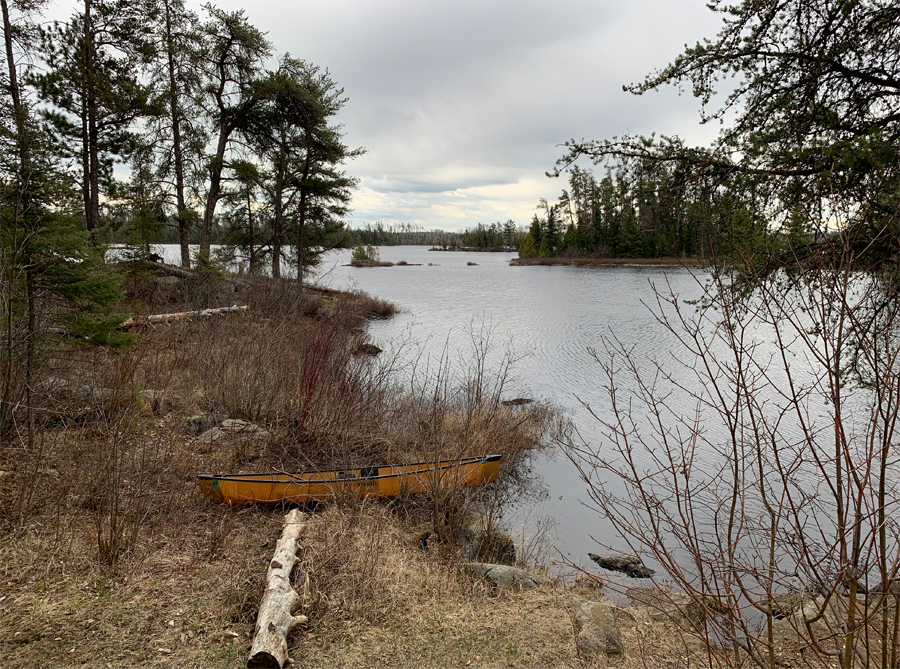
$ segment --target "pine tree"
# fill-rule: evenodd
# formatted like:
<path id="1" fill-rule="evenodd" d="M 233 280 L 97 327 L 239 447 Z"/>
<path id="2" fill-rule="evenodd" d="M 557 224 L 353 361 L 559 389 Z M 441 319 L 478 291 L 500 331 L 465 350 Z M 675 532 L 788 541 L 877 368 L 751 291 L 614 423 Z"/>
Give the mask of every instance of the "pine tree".
<path id="1" fill-rule="evenodd" d="M 200 234 L 199 262 L 208 262 L 214 220 L 217 206 L 222 194 L 222 177 L 227 164 L 228 155 L 237 132 L 246 126 L 261 100 L 260 91 L 257 85 L 264 59 L 270 55 L 271 45 L 260 31 L 248 23 L 243 11 L 225 12 L 207 4 L 205 8 L 210 18 L 202 27 L 202 43 L 198 65 L 203 77 L 203 83 L 199 101 L 207 116 L 214 144 L 206 159 L 207 177 L 207 190 Z"/>
<path id="2" fill-rule="evenodd" d="M 270 75 L 259 88 L 266 101 L 254 119 L 252 130 L 256 143 L 262 147 L 272 164 L 267 190 L 272 200 L 273 220 L 273 275 L 279 275 L 283 241 L 288 238 L 292 241 L 298 281 L 318 262 L 322 253 L 347 244 L 342 221 L 348 213 L 352 190 L 358 182 L 341 168 L 345 162 L 364 153 L 364 149 L 350 149 L 343 141 L 343 128 L 332 121 L 347 100 L 329 73 L 311 64 L 286 55 L 281 60 L 278 70 Z"/>
<path id="3" fill-rule="evenodd" d="M 111 182 L 113 161 L 128 158 L 135 145 L 133 122 L 147 112 L 150 90 L 138 77 L 148 49 L 144 27 L 146 7 L 140 3 L 123 0 L 84 0 L 83 8 L 66 23 L 55 22 L 42 34 L 41 51 L 49 69 L 35 79 L 41 97 L 48 105 L 44 112 L 58 150 L 69 161 L 80 166 L 85 228 L 94 235 L 100 224 L 101 188 Z"/>
<path id="4" fill-rule="evenodd" d="M 167 201 L 170 207 L 174 203 L 174 224 L 177 229 L 182 267 L 190 267 L 189 234 L 198 221 L 195 209 L 189 205 L 190 193 L 196 192 L 205 176 L 201 169 L 202 155 L 208 139 L 208 130 L 204 125 L 198 99 L 201 83 L 197 65 L 202 45 L 198 16 L 186 8 L 184 0 L 153 0 L 153 29 L 152 36 L 153 56 L 148 65 L 148 73 L 153 89 L 153 115 L 148 118 L 144 141 L 153 147 L 158 178 L 167 185 Z"/>

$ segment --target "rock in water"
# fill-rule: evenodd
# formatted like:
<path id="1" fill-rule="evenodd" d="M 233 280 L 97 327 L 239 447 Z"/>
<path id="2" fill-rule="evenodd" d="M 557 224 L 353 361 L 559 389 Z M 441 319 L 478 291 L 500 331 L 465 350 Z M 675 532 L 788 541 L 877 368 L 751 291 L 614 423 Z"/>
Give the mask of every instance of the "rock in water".
<path id="1" fill-rule="evenodd" d="M 601 567 L 608 570 L 623 573 L 632 578 L 648 578 L 654 575 L 655 571 L 644 566 L 638 557 L 631 555 L 596 555 L 588 552 L 588 557 Z"/>
<path id="2" fill-rule="evenodd" d="M 533 403 L 534 401 L 533 399 L 525 398 L 518 398 L 510 400 L 501 401 L 502 406 L 521 406 Z"/>

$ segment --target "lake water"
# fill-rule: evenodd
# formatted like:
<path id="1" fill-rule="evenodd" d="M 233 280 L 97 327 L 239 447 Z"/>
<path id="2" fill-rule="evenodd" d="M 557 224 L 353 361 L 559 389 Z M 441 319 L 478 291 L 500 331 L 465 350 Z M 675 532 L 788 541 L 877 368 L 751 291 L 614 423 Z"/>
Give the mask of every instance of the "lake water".
<path id="1" fill-rule="evenodd" d="M 594 447 L 603 444 L 602 429 L 581 403 L 587 403 L 601 415 L 608 411 L 609 402 L 600 368 L 589 351 L 601 348 L 603 337 L 613 336 L 634 346 L 638 360 L 666 359 L 676 344 L 645 304 L 654 302 L 653 285 L 670 286 L 684 299 L 695 299 L 702 292 L 696 276 L 681 268 L 614 267 L 509 267 L 513 253 L 433 252 L 426 247 L 381 247 L 381 260 L 422 264 L 384 268 L 356 268 L 348 266 L 349 250 L 328 258 L 320 280 L 333 288 L 358 289 L 398 304 L 404 312 L 390 320 L 370 326 L 372 341 L 389 352 L 399 346 L 412 346 L 434 361 L 447 349 L 452 359 L 464 361 L 472 357 L 471 333 L 489 330 L 496 355 L 509 350 L 518 360 L 514 365 L 510 390 L 503 396 L 537 398 L 552 401 L 570 416 L 581 437 Z M 536 467 L 546 490 L 545 501 L 529 505 L 512 516 L 514 524 L 526 523 L 526 532 L 535 532 L 537 522 L 551 527 L 559 557 L 588 566 L 587 552 L 606 552 L 608 547 L 628 550 L 613 529 L 588 507 L 589 497 L 575 467 L 558 450 L 540 457 Z"/>
<path id="2" fill-rule="evenodd" d="M 604 337 L 614 337 L 633 346 L 637 361 L 664 360 L 678 347 L 672 336 L 657 320 L 648 305 L 655 303 L 654 286 L 671 287 L 683 300 L 696 299 L 702 292 L 697 275 L 682 268 L 619 267 L 516 267 L 507 265 L 516 253 L 434 252 L 423 246 L 380 247 L 380 259 L 392 262 L 406 261 L 410 265 L 379 268 L 349 267 L 350 251 L 338 251 L 326 257 L 317 279 L 320 284 L 339 289 L 361 290 L 397 304 L 403 311 L 391 319 L 370 324 L 370 339 L 389 354 L 436 364 L 447 353 L 452 366 L 461 367 L 472 358 L 472 333 L 490 332 L 492 361 L 498 362 L 507 351 L 515 358 L 505 399 L 524 397 L 550 401 L 570 417 L 581 439 L 592 447 L 604 447 L 602 430 L 585 405 L 600 415 L 608 415 L 609 399 L 600 368 L 590 351 L 601 348 Z M 547 533 L 554 547 L 548 558 L 592 568 L 586 553 L 629 549 L 613 529 L 590 505 L 587 489 L 574 465 L 556 448 L 540 455 L 534 467 L 542 495 L 510 513 L 507 521 L 514 533 L 528 536 Z M 161 245 L 156 248 L 168 263 L 178 263 L 179 253 L 177 245 Z"/>
<path id="3" fill-rule="evenodd" d="M 605 360 L 604 340 L 612 338 L 631 350 L 633 360 L 642 372 L 652 371 L 655 363 L 672 378 L 661 378 L 658 388 L 667 393 L 672 422 L 698 411 L 699 451 L 689 466 L 694 483 L 718 487 L 721 467 L 729 458 L 718 449 L 731 443 L 713 408 L 705 413 L 689 395 L 692 388 L 700 388 L 690 369 L 693 360 L 658 318 L 657 289 L 676 294 L 686 316 L 694 313 L 694 307 L 683 303 L 701 297 L 705 274 L 678 268 L 622 267 L 512 267 L 507 264 L 515 253 L 433 252 L 424 247 L 381 247 L 381 259 L 410 264 L 383 268 L 350 268 L 350 250 L 328 256 L 317 281 L 332 288 L 360 290 L 397 304 L 402 310 L 395 318 L 370 324 L 371 340 L 385 350 L 380 359 L 398 358 L 436 366 L 440 360 L 450 360 L 458 370 L 473 361 L 472 340 L 489 331 L 493 348 L 490 361 L 498 362 L 508 350 L 516 360 L 504 399 L 523 397 L 547 400 L 570 417 L 580 439 L 592 450 L 616 460 L 615 446 L 593 414 L 609 420 L 612 415 L 606 377 L 592 350 Z M 806 446 L 809 437 L 828 448 L 832 409 L 816 390 L 792 408 L 784 364 L 791 368 L 792 382 L 815 389 L 814 362 L 809 350 L 788 344 L 783 357 L 771 326 L 758 319 L 740 335 L 753 360 L 747 371 L 758 379 L 752 393 L 761 415 L 765 415 L 783 457 L 795 451 L 799 458 L 790 467 L 790 485 L 803 489 L 806 501 L 825 497 L 797 515 L 806 532 L 830 542 L 834 516 L 821 477 Z M 547 556 L 597 572 L 587 552 L 631 551 L 608 521 L 592 505 L 588 491 L 575 466 L 557 449 L 538 455 L 534 468 L 543 496 L 529 498 L 507 516 L 507 524 L 516 532 L 521 528 L 526 535 L 540 534 L 549 527 L 556 552 Z M 877 398 L 863 388 L 845 389 L 842 417 L 851 445 L 848 452 L 852 458 L 871 430 L 872 407 Z M 651 424 L 636 409 L 633 415 L 648 447 L 638 456 L 637 469 L 655 470 Z M 900 500 L 900 461 L 889 462 L 890 500 Z M 765 515 L 751 492 L 743 510 L 750 524 Z M 780 482 L 771 462 L 764 463 L 766 487 L 777 494 Z M 720 364 L 728 364 L 728 349 L 719 340 L 708 349 Z M 739 540 L 750 563 L 756 559 L 755 535 Z M 604 488 L 618 497 L 628 496 L 625 487 L 615 479 L 602 481 Z M 739 438 L 755 457 L 742 456 L 745 464 L 755 460 L 757 441 Z M 636 388 L 629 379 L 619 378 L 621 399 Z M 169 262 L 177 260 L 177 246 L 162 249 Z M 803 412 L 808 431 L 801 430 L 793 408 Z M 794 311 L 799 327 L 804 330 L 805 316 Z M 899 527 L 890 544 L 900 542 Z M 791 561 L 789 550 L 778 559 Z M 648 567 L 661 569 L 645 559 Z"/>

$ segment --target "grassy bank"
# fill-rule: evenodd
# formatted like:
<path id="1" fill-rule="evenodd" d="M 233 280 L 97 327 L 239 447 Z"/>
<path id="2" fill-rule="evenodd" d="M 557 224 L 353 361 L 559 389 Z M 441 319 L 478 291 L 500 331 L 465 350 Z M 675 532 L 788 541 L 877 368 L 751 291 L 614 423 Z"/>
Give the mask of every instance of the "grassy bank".
<path id="1" fill-rule="evenodd" d="M 512 493 L 530 451 L 541 447 L 556 415 L 538 404 L 526 410 L 502 406 L 503 378 L 467 377 L 456 383 L 442 372 L 413 386 L 397 386 L 397 360 L 370 356 L 364 327 L 368 319 L 389 317 L 396 308 L 366 295 L 314 290 L 263 280 L 217 279 L 220 301 L 247 304 L 249 311 L 143 327 L 134 346 L 116 350 L 86 347 L 76 340 L 49 340 L 39 364 L 40 385 L 36 394 L 37 439 L 32 447 L 23 439 L 4 444 L 0 464 L 0 642 L 4 666 L 243 666 L 269 558 L 280 532 L 283 509 L 219 507 L 201 497 L 194 477 L 200 472 L 296 470 L 448 458 L 492 452 L 504 455 L 504 481 L 488 490 L 448 491 L 385 503 L 342 500 L 313 515 L 301 557 L 310 580 L 302 585 L 305 612 L 311 620 L 298 655 L 318 664 L 346 663 L 355 645 L 360 666 L 377 647 L 385 654 L 415 619 L 424 622 L 423 634 L 436 634 L 444 623 L 454 628 L 496 599 L 486 588 L 460 577 L 456 531 L 477 513 L 496 514 L 501 502 Z M 128 297 L 121 310 L 136 314 L 169 313 L 209 306 L 210 295 L 186 279 L 134 274 L 126 278 Z M 229 434 L 211 429 L 228 417 L 257 425 L 253 433 Z M 504 647 L 531 648 L 516 630 Z M 479 645 L 477 628 L 459 648 Z M 424 533 L 431 537 L 427 553 L 419 547 Z M 527 656 L 544 657 L 537 643 Z M 377 644 L 364 641 L 381 628 Z"/>

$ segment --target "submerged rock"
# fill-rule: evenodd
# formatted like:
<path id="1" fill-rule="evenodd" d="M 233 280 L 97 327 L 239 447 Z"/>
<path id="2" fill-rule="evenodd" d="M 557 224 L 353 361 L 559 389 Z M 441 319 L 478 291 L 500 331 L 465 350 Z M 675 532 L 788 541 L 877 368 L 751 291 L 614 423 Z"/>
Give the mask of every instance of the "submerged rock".
<path id="1" fill-rule="evenodd" d="M 511 566 L 471 562 L 464 565 L 464 569 L 470 576 L 483 580 L 496 589 L 512 592 L 519 592 L 536 588 L 551 583 L 548 579 Z"/>
<path id="2" fill-rule="evenodd" d="M 588 552 L 588 557 L 601 567 L 608 570 L 623 573 L 632 578 L 648 578 L 654 575 L 655 571 L 644 566 L 641 561 L 637 556 L 623 554 L 615 555 L 596 555 Z"/>

